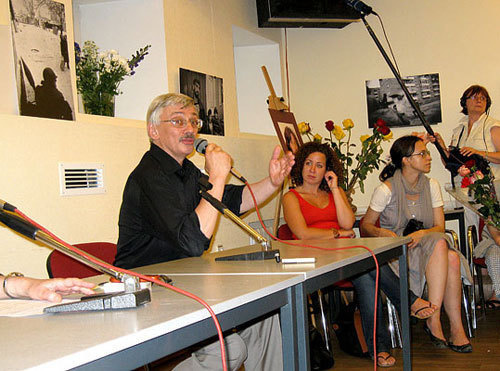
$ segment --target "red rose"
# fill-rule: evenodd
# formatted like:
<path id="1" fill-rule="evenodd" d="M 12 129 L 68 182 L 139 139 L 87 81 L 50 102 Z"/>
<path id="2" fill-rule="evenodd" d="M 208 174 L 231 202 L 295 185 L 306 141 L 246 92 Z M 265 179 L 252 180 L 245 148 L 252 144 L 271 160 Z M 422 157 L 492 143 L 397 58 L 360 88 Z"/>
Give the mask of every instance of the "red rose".
<path id="1" fill-rule="evenodd" d="M 384 135 L 388 135 L 390 133 L 390 129 L 386 126 L 380 126 L 375 129 L 381 134 Z"/>
<path id="2" fill-rule="evenodd" d="M 334 127 L 334 122 L 331 120 L 329 120 L 325 122 L 325 127 L 329 132 L 333 131 Z"/>
<path id="3" fill-rule="evenodd" d="M 462 180 L 461 184 L 461 188 L 467 188 L 471 183 L 472 185 L 470 178 L 471 177 L 464 177 Z"/>
<path id="4" fill-rule="evenodd" d="M 473 159 L 471 159 L 465 162 L 465 166 L 470 169 L 474 166 L 475 166 L 475 160 Z"/>
<path id="5" fill-rule="evenodd" d="M 379 118 L 374 125 L 375 128 L 380 127 L 384 127 L 386 126 L 386 122 L 382 119 Z"/>

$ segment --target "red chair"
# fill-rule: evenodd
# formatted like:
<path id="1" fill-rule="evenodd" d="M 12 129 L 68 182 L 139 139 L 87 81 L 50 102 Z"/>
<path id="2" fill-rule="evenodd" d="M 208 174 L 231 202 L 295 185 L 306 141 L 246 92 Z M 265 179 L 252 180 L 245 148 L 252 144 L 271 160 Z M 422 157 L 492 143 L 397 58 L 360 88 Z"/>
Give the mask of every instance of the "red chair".
<path id="1" fill-rule="evenodd" d="M 102 273 L 54 249 L 48 256 L 46 264 L 47 271 L 50 278 L 66 278 L 70 277 L 83 278 L 98 275 Z M 75 244 L 74 246 L 108 263 L 112 264 L 116 255 L 117 247 L 115 243 L 101 242 L 94 242 L 88 243 Z"/>

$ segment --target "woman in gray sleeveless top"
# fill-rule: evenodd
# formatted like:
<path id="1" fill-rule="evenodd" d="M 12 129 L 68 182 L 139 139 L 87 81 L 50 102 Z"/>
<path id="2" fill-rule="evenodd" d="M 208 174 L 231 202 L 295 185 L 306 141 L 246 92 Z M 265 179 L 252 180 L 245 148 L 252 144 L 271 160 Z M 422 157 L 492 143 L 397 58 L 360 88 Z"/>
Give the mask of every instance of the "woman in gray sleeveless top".
<path id="1" fill-rule="evenodd" d="M 429 301 L 440 308 L 443 304 L 450 323 L 450 336 L 448 342 L 444 336 L 440 318 L 441 310 L 437 310 L 426 321 L 424 328 L 436 348 L 448 348 L 459 353 L 468 353 L 473 350 L 464 330 L 461 317 L 461 276 L 469 282 L 473 282 L 464 257 L 452 247 L 452 245 L 443 232 L 445 222 L 439 183 L 424 175 L 430 172 L 431 158 L 424 142 L 416 136 L 405 136 L 395 141 L 390 151 L 392 162 L 382 171 L 380 178 L 383 183 L 375 190 L 361 228 L 365 234 L 378 237 L 389 237 L 407 235 L 413 239 L 408 245 L 410 289 L 417 295 L 421 295 L 427 282 Z M 421 222 L 420 230 L 403 232 L 411 219 Z M 391 264 L 391 268 L 398 274 L 397 262 Z M 380 228 L 376 223 L 380 218 Z"/>

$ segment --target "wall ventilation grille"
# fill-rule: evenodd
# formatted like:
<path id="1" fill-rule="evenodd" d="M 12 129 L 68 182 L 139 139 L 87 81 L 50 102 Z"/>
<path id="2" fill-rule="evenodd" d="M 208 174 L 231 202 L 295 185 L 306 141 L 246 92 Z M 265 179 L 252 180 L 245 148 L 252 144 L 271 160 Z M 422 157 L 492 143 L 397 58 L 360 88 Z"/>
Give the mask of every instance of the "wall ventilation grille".
<path id="1" fill-rule="evenodd" d="M 105 193 L 104 180 L 104 164 L 100 163 L 81 163 L 77 164 L 73 163 L 59 163 L 60 187 L 61 196 L 63 196 L 97 194 Z"/>

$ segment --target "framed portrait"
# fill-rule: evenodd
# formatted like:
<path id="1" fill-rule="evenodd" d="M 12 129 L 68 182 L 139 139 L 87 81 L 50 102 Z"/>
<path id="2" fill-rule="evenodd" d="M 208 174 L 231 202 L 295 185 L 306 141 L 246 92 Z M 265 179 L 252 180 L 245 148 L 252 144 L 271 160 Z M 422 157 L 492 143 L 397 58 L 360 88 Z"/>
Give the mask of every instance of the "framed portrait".
<path id="1" fill-rule="evenodd" d="M 269 109 L 270 114 L 277 134 L 284 152 L 291 151 L 294 155 L 298 149 L 303 143 L 296 121 L 292 112 L 288 112 Z"/>

